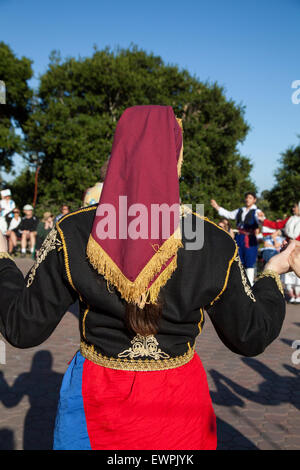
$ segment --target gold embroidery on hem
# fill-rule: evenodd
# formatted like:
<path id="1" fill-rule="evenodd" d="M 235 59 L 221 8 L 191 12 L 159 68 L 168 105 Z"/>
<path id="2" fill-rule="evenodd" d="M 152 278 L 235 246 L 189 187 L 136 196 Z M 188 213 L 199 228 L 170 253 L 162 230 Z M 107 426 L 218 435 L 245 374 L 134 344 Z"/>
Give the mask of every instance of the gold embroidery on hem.
<path id="1" fill-rule="evenodd" d="M 245 273 L 244 267 L 239 256 L 239 254 L 235 259 L 236 262 L 238 263 L 241 275 L 243 286 L 246 293 L 251 299 L 254 302 L 256 302 L 256 300 L 251 288 L 251 287 L 248 283 L 247 277 Z"/>
<path id="2" fill-rule="evenodd" d="M 43 243 L 38 253 L 38 255 L 36 261 L 34 265 L 31 269 L 28 278 L 26 288 L 30 287 L 33 282 L 34 278 L 35 278 L 36 272 L 39 266 L 46 258 L 50 251 L 54 250 L 59 247 L 61 246 L 61 242 L 57 237 L 57 231 L 54 227 L 49 233 Z"/>
<path id="3" fill-rule="evenodd" d="M 168 354 L 163 352 L 158 346 L 159 344 L 157 340 L 154 335 L 144 336 L 137 334 L 131 341 L 132 347 L 118 354 L 118 357 L 121 358 L 129 357 L 131 359 L 142 357 L 149 357 L 155 360 L 171 358 Z"/>
<path id="4" fill-rule="evenodd" d="M 80 349 L 82 356 L 98 365 L 112 369 L 134 371 L 154 371 L 172 369 L 179 367 L 188 363 L 194 356 L 195 348 L 194 346 L 181 356 L 171 357 L 167 359 L 160 359 L 156 360 L 152 359 L 127 359 L 108 357 L 104 356 L 95 350 L 93 345 L 89 345 L 82 341 L 81 340 Z"/>
<path id="5" fill-rule="evenodd" d="M 272 270 L 266 270 L 260 274 L 257 279 L 258 280 L 264 277 L 272 277 L 275 281 L 277 285 L 279 290 L 284 297 L 284 292 L 282 284 L 278 273 Z"/>

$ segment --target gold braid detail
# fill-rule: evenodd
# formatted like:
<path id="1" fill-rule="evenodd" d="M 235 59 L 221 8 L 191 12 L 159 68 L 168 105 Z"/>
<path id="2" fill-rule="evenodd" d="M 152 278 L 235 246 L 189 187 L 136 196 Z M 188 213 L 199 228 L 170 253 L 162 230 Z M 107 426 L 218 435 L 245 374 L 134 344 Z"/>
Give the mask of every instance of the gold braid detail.
<path id="1" fill-rule="evenodd" d="M 83 336 L 86 340 L 86 332 L 85 327 L 86 317 L 89 311 L 89 307 L 88 305 L 84 313 L 82 323 L 82 330 Z"/>
<path id="2" fill-rule="evenodd" d="M 239 256 L 237 256 L 235 260 L 238 263 L 241 275 L 242 281 L 243 286 L 246 293 L 251 299 L 254 302 L 256 302 L 256 300 L 251 288 L 252 287 L 248 284 L 248 280 L 247 277 L 245 273 L 244 267 Z"/>
<path id="3" fill-rule="evenodd" d="M 257 281 L 265 277 L 272 277 L 275 281 L 277 285 L 279 290 L 284 297 L 284 292 L 282 284 L 278 273 L 272 270 L 265 270 L 258 276 Z"/>
<path id="4" fill-rule="evenodd" d="M 199 334 L 199 336 L 202 332 L 202 330 L 204 319 L 204 317 L 203 308 L 200 308 L 201 318 L 198 324 Z"/>
<path id="5" fill-rule="evenodd" d="M 13 261 L 14 261 L 14 260 L 11 255 L 7 252 L 0 252 L 0 259 L 9 259 Z"/>
<path id="6" fill-rule="evenodd" d="M 61 246 L 61 242 L 57 237 L 57 231 L 54 227 L 49 233 L 45 239 L 38 253 L 35 264 L 32 267 L 28 276 L 26 288 L 30 287 L 33 282 L 34 278 L 35 278 L 36 272 L 39 266 L 45 259 L 49 253 L 51 251 L 56 249 Z"/>
<path id="7" fill-rule="evenodd" d="M 92 206 L 87 206 L 89 207 L 82 208 L 74 212 L 67 214 L 58 221 L 56 225 L 57 229 L 59 232 L 61 238 L 63 251 L 64 251 L 64 256 L 65 268 L 68 280 L 73 289 L 76 291 L 79 296 L 80 300 L 82 300 L 81 294 L 78 292 L 73 283 L 69 264 L 69 259 L 68 252 L 63 232 L 60 226 L 61 222 L 67 218 L 82 212 L 88 212 L 86 211 L 96 210 L 96 207 Z"/>

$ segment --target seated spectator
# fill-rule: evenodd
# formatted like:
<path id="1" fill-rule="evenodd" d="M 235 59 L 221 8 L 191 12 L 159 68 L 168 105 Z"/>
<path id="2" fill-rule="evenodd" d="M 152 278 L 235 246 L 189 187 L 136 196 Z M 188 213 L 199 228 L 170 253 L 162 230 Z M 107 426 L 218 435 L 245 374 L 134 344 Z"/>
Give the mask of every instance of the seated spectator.
<path id="1" fill-rule="evenodd" d="M 232 229 L 228 219 L 227 218 L 223 218 L 219 221 L 218 225 L 229 233 L 232 238 L 234 239 L 234 233 L 233 229 Z"/>
<path id="2" fill-rule="evenodd" d="M 11 193 L 10 189 L 6 189 L 1 191 L 0 211 L 0 215 L 3 217 L 4 217 L 10 213 L 12 212 L 12 211 L 15 207 L 15 203 L 11 198 Z M 9 216 L 12 217 L 12 215 Z"/>
<path id="3" fill-rule="evenodd" d="M 21 255 L 23 258 L 26 254 L 27 242 L 30 241 L 30 251 L 33 255 L 36 241 L 36 233 L 38 221 L 37 217 L 33 215 L 33 207 L 28 204 L 23 207 L 23 211 L 25 215 L 22 219 L 20 224 L 18 228 L 21 233 Z"/>
<path id="4" fill-rule="evenodd" d="M 67 214 L 70 213 L 70 209 L 68 205 L 67 204 L 63 204 L 61 207 L 61 214 L 57 215 L 55 219 L 55 223 L 61 218 Z"/>
<path id="5" fill-rule="evenodd" d="M 40 249 L 43 242 L 53 227 L 54 225 L 54 217 L 51 212 L 45 212 L 43 216 L 43 219 L 38 223 L 37 228 L 36 244 L 35 249 L 37 254 L 38 250 Z"/>
<path id="6" fill-rule="evenodd" d="M 264 236 L 264 246 L 262 250 L 262 256 L 265 263 L 266 263 L 274 256 L 280 252 L 280 249 L 284 239 L 282 236 L 282 232 L 280 230 L 276 230 L 268 229 L 272 233 L 263 234 Z"/>
<path id="7" fill-rule="evenodd" d="M 20 210 L 16 207 L 13 211 L 13 217 L 10 222 L 7 230 L 6 235 L 8 239 L 8 249 L 9 253 L 13 253 L 15 251 L 17 244 L 17 239 L 22 237 L 21 236 L 21 232 L 19 230 L 19 226 L 21 222 Z"/>

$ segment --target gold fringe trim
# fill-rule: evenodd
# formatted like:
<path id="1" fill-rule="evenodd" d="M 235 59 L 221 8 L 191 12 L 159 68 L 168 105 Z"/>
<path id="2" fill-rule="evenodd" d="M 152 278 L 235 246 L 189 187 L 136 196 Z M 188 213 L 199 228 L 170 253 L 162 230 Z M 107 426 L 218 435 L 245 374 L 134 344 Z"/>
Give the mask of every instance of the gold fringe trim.
<path id="1" fill-rule="evenodd" d="M 265 270 L 258 276 L 257 281 L 265 277 L 272 277 L 275 281 L 277 285 L 279 290 L 284 297 L 284 292 L 283 287 L 281 282 L 280 277 L 278 273 L 272 270 Z"/>
<path id="2" fill-rule="evenodd" d="M 134 281 L 130 281 L 122 272 L 112 259 L 94 239 L 91 234 L 87 246 L 87 254 L 88 258 L 95 270 L 100 274 L 111 284 L 115 286 L 125 300 L 129 302 L 144 306 L 146 302 L 156 303 L 160 289 L 164 286 L 173 273 L 177 266 L 177 252 L 180 247 L 183 247 L 181 239 L 180 229 L 179 227 L 170 238 L 166 240 L 160 248 L 156 252 Z M 148 289 L 148 286 L 152 279 L 160 272 L 162 268 L 173 255 L 174 258 L 166 267 Z"/>
<path id="3" fill-rule="evenodd" d="M 188 344 L 188 349 L 186 353 L 180 356 L 173 357 L 166 359 L 126 359 L 110 357 L 105 356 L 95 350 L 94 346 L 81 341 L 80 347 L 80 351 L 83 357 L 98 365 L 112 369 L 132 371 L 154 371 L 172 369 L 179 367 L 188 363 L 194 356 L 195 346 L 192 347 Z"/>

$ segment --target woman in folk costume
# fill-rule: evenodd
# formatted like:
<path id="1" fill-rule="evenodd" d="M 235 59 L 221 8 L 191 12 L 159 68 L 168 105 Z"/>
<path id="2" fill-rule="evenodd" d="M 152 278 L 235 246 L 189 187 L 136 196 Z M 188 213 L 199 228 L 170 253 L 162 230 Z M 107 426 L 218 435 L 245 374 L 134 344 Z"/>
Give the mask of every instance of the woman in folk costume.
<path id="1" fill-rule="evenodd" d="M 184 209 L 179 221 L 179 187 L 178 178 L 182 156 L 182 133 L 171 107 L 139 106 L 126 109 L 117 125 L 108 169 L 99 205 L 83 208 L 67 215 L 58 222 L 45 241 L 35 265 L 24 280 L 22 274 L 4 251 L 0 264 L 1 303 L 0 307 L 1 331 L 10 343 L 21 348 L 32 347 L 41 343 L 49 337 L 70 305 L 79 298 L 81 345 L 70 364 L 62 382 L 54 439 L 54 449 L 152 449 L 216 449 L 216 421 L 209 393 L 206 376 L 199 357 L 195 352 L 195 339 L 202 331 L 204 320 L 202 312 L 206 309 L 222 341 L 234 352 L 248 356 L 259 354 L 278 336 L 286 312 L 279 275 L 294 266 L 300 271 L 300 254 L 295 241 L 282 253 L 271 260 L 262 276 L 251 290 L 239 258 L 237 247 L 230 235 L 205 218 L 199 219 L 197 214 Z M 201 219 L 205 245 L 201 249 L 192 245 L 185 235 L 185 227 Z M 154 204 L 174 207 L 174 217 L 170 217 L 167 230 L 161 220 L 153 222 L 151 210 Z M 139 217 L 146 208 L 146 218 Z"/>
<path id="2" fill-rule="evenodd" d="M 263 223 L 263 227 L 266 229 L 270 228 L 271 229 L 279 230 L 279 229 L 283 230 L 288 240 L 296 240 L 300 241 L 300 202 L 294 204 L 292 209 L 293 215 L 281 220 L 276 221 L 272 221 L 264 217 L 263 212 L 260 216 Z M 300 302 L 300 277 L 296 276 L 295 272 L 288 272 L 282 276 L 282 281 L 284 282 L 286 291 L 289 299 L 289 302 L 299 304 Z"/>

